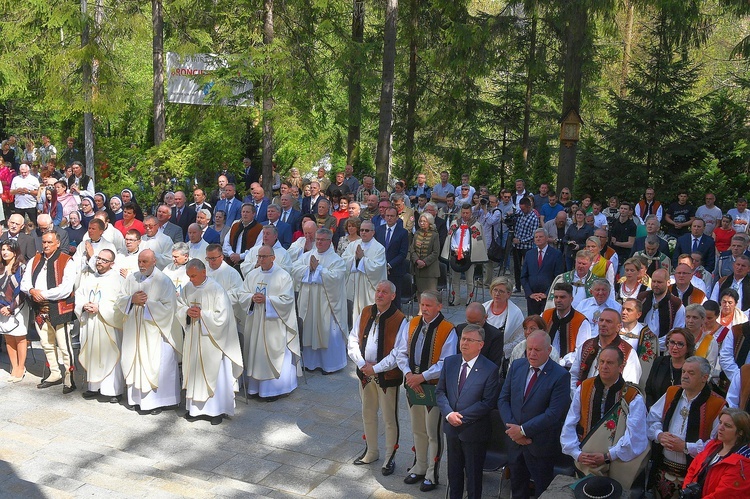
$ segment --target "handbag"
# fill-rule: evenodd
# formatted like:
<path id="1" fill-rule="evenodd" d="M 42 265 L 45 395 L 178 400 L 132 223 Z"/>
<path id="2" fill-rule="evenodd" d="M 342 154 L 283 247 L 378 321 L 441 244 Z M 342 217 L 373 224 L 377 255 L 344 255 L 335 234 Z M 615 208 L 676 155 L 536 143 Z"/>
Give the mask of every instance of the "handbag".
<path id="1" fill-rule="evenodd" d="M 505 253 L 504 247 L 496 241 L 494 225 L 491 228 L 492 236 L 490 245 L 487 249 L 487 253 L 488 259 L 494 262 L 498 263 L 502 263 L 504 259 Z"/>
<path id="2" fill-rule="evenodd" d="M 15 316 L 16 315 L 12 315 L 7 317 L 0 316 L 0 332 L 5 334 L 10 333 L 17 329 L 20 324 L 18 320 Z"/>

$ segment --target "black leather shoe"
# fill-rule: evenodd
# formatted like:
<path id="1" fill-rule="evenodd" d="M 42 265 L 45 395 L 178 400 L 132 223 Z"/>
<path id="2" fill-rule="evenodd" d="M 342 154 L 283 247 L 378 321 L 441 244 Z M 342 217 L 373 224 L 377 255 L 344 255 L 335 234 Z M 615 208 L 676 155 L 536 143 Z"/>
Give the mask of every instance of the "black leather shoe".
<path id="1" fill-rule="evenodd" d="M 151 416 L 152 415 L 158 415 L 162 413 L 162 408 L 157 408 L 150 411 Z"/>
<path id="2" fill-rule="evenodd" d="M 431 491 L 435 489 L 437 486 L 437 484 L 432 482 L 431 480 L 424 480 L 422 484 L 420 486 L 420 491 L 425 492 Z"/>
<path id="3" fill-rule="evenodd" d="M 58 385 L 61 385 L 63 382 L 62 378 L 56 381 L 43 381 L 37 385 L 38 390 L 39 389 L 43 389 Z"/>
<path id="4" fill-rule="evenodd" d="M 114 397 L 110 397 L 109 402 L 112 404 L 116 404 L 120 402 L 120 400 L 121 396 L 112 396 Z"/>
<path id="5" fill-rule="evenodd" d="M 221 416 L 217 416 L 211 418 L 210 422 L 212 426 L 218 425 L 222 423 L 223 417 Z"/>
<path id="6" fill-rule="evenodd" d="M 395 461 L 391 461 L 385 465 L 381 468 L 381 472 L 383 476 L 388 476 L 394 473 L 395 469 Z"/>
<path id="7" fill-rule="evenodd" d="M 85 399 L 91 399 L 95 398 L 99 396 L 99 392 L 97 391 L 89 391 L 91 390 L 83 392 L 82 397 Z"/>
<path id="8" fill-rule="evenodd" d="M 261 397 L 261 400 L 265 402 L 274 402 L 278 400 L 279 398 L 279 396 L 273 396 L 269 397 Z"/>
<path id="9" fill-rule="evenodd" d="M 407 475 L 408 476 L 404 479 L 404 483 L 409 484 L 414 484 L 423 481 L 425 477 L 425 475 L 421 475 L 413 474 L 414 473 Z"/>
<path id="10" fill-rule="evenodd" d="M 73 383 L 69 386 L 63 386 L 63 394 L 69 394 L 76 390 L 77 387 L 76 387 L 75 383 Z"/>

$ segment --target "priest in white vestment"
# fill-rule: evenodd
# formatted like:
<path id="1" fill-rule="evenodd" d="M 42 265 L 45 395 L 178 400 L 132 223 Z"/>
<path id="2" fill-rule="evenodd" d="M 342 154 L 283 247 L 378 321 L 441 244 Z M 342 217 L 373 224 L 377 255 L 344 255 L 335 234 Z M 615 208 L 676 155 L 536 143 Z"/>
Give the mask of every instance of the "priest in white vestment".
<path id="1" fill-rule="evenodd" d="M 257 256 L 261 245 L 267 245 L 273 247 L 275 255 L 275 264 L 289 273 L 291 273 L 293 264 L 287 252 L 278 241 L 278 231 L 276 227 L 272 226 L 264 226 L 260 235 L 261 239 L 261 243 L 249 249 L 246 253 L 245 259 L 241 265 L 241 271 L 243 276 L 247 276 L 250 271 L 258 267 L 258 260 Z"/>
<path id="2" fill-rule="evenodd" d="M 189 259 L 189 245 L 183 242 L 173 243 L 172 256 L 172 263 L 163 269 L 163 273 L 172 281 L 177 296 L 179 295 L 182 289 L 187 283 L 189 280 L 186 271 L 186 265 Z"/>
<path id="3" fill-rule="evenodd" d="M 229 298 L 219 284 L 206 276 L 206 265 L 198 258 L 189 260 L 186 266 L 189 282 L 182 289 L 177 301 L 177 310 L 176 315 L 185 332 L 182 369 L 183 377 L 183 387 L 186 391 L 186 407 L 189 419 L 204 416 L 210 417 L 212 425 L 220 424 L 224 415 L 233 416 L 235 407 L 234 400 L 234 381 L 242 374 L 242 356 L 235 322 Z"/>
<path id="4" fill-rule="evenodd" d="M 206 249 L 209 243 L 202 239 L 202 230 L 200 224 L 194 223 L 188 227 L 187 237 L 188 235 L 189 255 L 190 259 L 197 258 L 201 260 L 206 265 Z"/>
<path id="5" fill-rule="evenodd" d="M 80 322 L 80 349 L 79 360 L 86 373 L 87 391 L 83 394 L 84 398 L 92 398 L 101 395 L 110 397 L 110 402 L 117 403 L 125 388 L 125 383 L 120 361 L 120 348 L 122 341 L 122 327 L 123 315 L 115 305 L 124 280 L 114 268 L 115 252 L 104 248 L 96 258 L 96 273 L 85 273 L 75 294 L 75 310 Z"/>
<path id="6" fill-rule="evenodd" d="M 99 219 L 104 223 L 104 230 L 101 237 L 110 242 L 115 246 L 117 254 L 126 254 L 127 250 L 123 234 L 111 224 L 108 215 L 106 211 L 97 211 L 93 217 Z M 90 239 L 89 235 L 85 234 L 82 239 L 82 243 Z"/>
<path id="7" fill-rule="evenodd" d="M 374 226 L 371 221 L 363 221 L 360 230 L 361 241 L 347 245 L 342 257 L 345 262 L 348 275 L 346 287 L 347 291 L 347 297 L 352 303 L 352 318 L 358 317 L 366 306 L 372 305 L 375 301 L 375 289 L 378 283 L 387 279 L 387 262 L 385 254 L 385 249 L 374 237 Z"/>
<path id="8" fill-rule="evenodd" d="M 141 249 L 140 245 L 142 236 L 138 230 L 134 229 L 131 229 L 126 232 L 125 238 L 126 250 L 126 254 L 118 254 L 116 258 L 116 267 L 122 277 L 125 278 L 129 275 L 138 271 L 138 259 Z"/>
<path id="9" fill-rule="evenodd" d="M 121 355 L 121 364 L 127 387 L 129 406 L 139 405 L 142 410 L 158 414 L 162 407 L 178 405 L 180 400 L 179 362 L 183 347 L 183 336 L 179 323 L 175 320 L 176 298 L 171 280 L 156 268 L 156 258 L 152 250 L 143 250 L 139 256 L 139 271 L 128 276 L 117 301 L 117 307 L 125 315 Z"/>
<path id="10" fill-rule="evenodd" d="M 237 326 L 237 332 L 243 332 L 244 328 L 246 313 L 239 301 L 239 295 L 243 286 L 243 279 L 239 272 L 224 261 L 222 246 L 214 243 L 208 246 L 206 254 L 206 258 L 208 263 L 207 276 L 210 277 L 220 284 L 227 294 L 232 305 Z"/>
<path id="11" fill-rule="evenodd" d="M 268 245 L 261 245 L 257 255 L 259 266 L 247 273 L 240 297 L 243 309 L 247 311 L 244 334 L 247 388 L 250 395 L 257 395 L 267 400 L 273 400 L 279 396 L 290 393 L 297 387 L 297 363 L 300 356 L 297 319 L 292 278 L 286 271 L 275 263 L 275 249 Z"/>
<path id="12" fill-rule="evenodd" d="M 302 230 L 304 237 L 301 237 L 292 243 L 287 251 L 289 257 L 292 262 L 296 262 L 303 254 L 314 249 L 315 243 L 315 234 L 318 228 L 315 222 L 308 220 L 302 224 Z"/>
<path id="13" fill-rule="evenodd" d="M 82 273 L 94 273 L 96 270 L 96 257 L 101 250 L 108 249 L 116 253 L 116 248 L 114 244 L 103 238 L 104 222 L 94 217 L 89 223 L 87 234 L 89 238 L 84 240 L 77 248 L 76 252 L 73 256 L 73 260 L 76 270 L 79 274 L 78 279 L 80 279 Z"/>
<path id="14" fill-rule="evenodd" d="M 346 296 L 346 269 L 344 261 L 336 253 L 332 247 L 332 232 L 324 227 L 316 231 L 314 249 L 304 254 L 294 262 L 292 277 L 299 287 L 298 313 L 302 321 L 302 351 L 304 367 L 309 370 L 320 368 L 326 374 L 341 370 L 347 365 L 346 336 L 348 330 Z"/>
<path id="15" fill-rule="evenodd" d="M 144 225 L 145 233 L 142 237 L 140 247 L 141 250 L 149 249 L 153 251 L 155 255 L 157 263 L 157 268 L 161 270 L 172 263 L 172 247 L 174 243 L 172 239 L 159 230 L 160 225 L 156 217 L 150 216 L 144 217 Z"/>

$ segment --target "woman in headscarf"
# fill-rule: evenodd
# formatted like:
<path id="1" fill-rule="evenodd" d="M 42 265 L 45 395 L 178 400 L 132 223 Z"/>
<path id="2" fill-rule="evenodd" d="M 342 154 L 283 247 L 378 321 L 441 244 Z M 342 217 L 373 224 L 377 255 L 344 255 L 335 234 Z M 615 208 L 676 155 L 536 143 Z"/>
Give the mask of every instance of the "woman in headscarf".
<path id="1" fill-rule="evenodd" d="M 95 214 L 94 207 L 94 201 L 92 197 L 88 196 L 83 196 L 81 200 L 81 223 L 87 230 L 89 222 L 93 219 Z"/>
<path id="2" fill-rule="evenodd" d="M 123 189 L 120 195 L 123 205 L 129 202 L 133 204 L 135 212 L 135 218 L 141 222 L 144 220 L 144 216 L 143 212 L 141 208 L 137 202 L 135 195 L 130 189 Z"/>
<path id="3" fill-rule="evenodd" d="M 112 211 L 107 204 L 107 198 L 105 194 L 101 192 L 97 192 L 94 196 L 95 210 L 96 212 L 100 211 L 104 211 L 107 213 L 109 222 L 114 223 L 113 219 L 114 215 Z"/>
<path id="4" fill-rule="evenodd" d="M 123 204 L 122 200 L 119 195 L 114 195 L 110 200 L 109 205 L 113 216 L 110 220 L 110 223 L 114 224 L 117 221 L 123 218 L 122 206 Z"/>

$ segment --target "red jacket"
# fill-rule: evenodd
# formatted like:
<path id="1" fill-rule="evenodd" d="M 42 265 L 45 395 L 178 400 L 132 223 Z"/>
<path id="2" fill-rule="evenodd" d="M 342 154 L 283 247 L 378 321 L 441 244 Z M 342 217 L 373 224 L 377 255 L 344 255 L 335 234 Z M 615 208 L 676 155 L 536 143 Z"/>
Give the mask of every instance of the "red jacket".
<path id="1" fill-rule="evenodd" d="M 703 487 L 702 499 L 744 499 L 750 497 L 750 447 L 744 446 L 737 451 L 733 453 L 711 467 L 706 475 Z M 704 462 L 712 453 L 723 445 L 719 440 L 715 439 L 708 442 L 704 450 L 695 457 L 689 468 L 683 484 L 683 488 L 689 484 L 696 481 Z"/>

